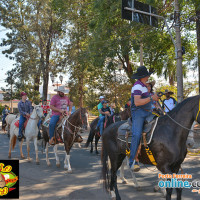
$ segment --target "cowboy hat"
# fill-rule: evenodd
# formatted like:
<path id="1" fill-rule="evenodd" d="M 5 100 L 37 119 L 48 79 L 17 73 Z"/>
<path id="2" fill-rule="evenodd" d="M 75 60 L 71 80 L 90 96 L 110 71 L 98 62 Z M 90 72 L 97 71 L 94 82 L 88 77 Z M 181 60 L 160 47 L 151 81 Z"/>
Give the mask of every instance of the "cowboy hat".
<path id="1" fill-rule="evenodd" d="M 170 91 L 167 89 L 166 89 L 164 93 L 165 94 L 169 93 L 169 95 L 175 94 L 174 93 Z"/>
<path id="2" fill-rule="evenodd" d="M 20 95 L 21 97 L 27 95 L 27 93 L 23 92 L 21 92 Z"/>
<path id="3" fill-rule="evenodd" d="M 59 86 L 58 89 L 53 90 L 55 91 L 64 93 L 68 93 L 69 91 L 65 89 L 65 86 Z"/>
<path id="4" fill-rule="evenodd" d="M 150 72 L 148 72 L 147 68 L 145 66 L 141 66 L 137 68 L 137 71 L 134 75 L 133 73 L 132 79 L 138 79 L 146 77 L 151 75 L 154 71 Z"/>

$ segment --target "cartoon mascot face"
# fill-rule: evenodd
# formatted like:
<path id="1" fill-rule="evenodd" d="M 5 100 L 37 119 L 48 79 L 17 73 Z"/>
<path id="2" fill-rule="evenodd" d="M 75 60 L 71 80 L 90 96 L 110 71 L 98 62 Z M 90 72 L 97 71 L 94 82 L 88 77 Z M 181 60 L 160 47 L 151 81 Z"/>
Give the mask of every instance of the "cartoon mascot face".
<path id="1" fill-rule="evenodd" d="M 0 174 L 0 187 L 4 188 L 3 187 L 7 184 L 6 183 L 4 179 L 2 174 Z"/>

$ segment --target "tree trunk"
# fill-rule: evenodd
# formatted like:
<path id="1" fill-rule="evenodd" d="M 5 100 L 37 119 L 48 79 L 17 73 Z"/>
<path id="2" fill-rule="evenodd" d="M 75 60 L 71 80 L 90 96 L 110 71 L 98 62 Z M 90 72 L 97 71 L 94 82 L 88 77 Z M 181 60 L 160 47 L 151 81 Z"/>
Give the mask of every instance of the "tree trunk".
<path id="1" fill-rule="evenodd" d="M 37 75 L 39 76 L 34 77 L 34 91 L 38 91 L 39 92 L 40 76 L 40 74 Z"/>
<path id="2" fill-rule="evenodd" d="M 177 98 L 178 102 L 181 102 L 183 99 L 183 80 L 182 63 L 182 50 L 181 41 L 180 24 L 181 26 L 180 18 L 180 14 L 179 1 L 177 0 L 175 0 L 174 7 L 174 16 L 175 22 L 176 40 L 176 47 L 177 65 Z"/>
<path id="3" fill-rule="evenodd" d="M 171 76 L 169 76 L 169 84 L 172 86 L 174 86 L 174 79 L 173 75 Z"/>
<path id="4" fill-rule="evenodd" d="M 196 23 L 196 27 L 197 41 L 198 58 L 198 73 L 199 81 L 198 79 L 199 83 L 199 95 L 200 93 L 200 10 L 196 10 L 196 16 L 197 18 Z"/>
<path id="5" fill-rule="evenodd" d="M 79 103 L 80 107 L 83 107 L 83 98 L 84 94 L 83 87 L 83 73 L 81 73 L 78 79 L 79 79 L 79 101 L 80 105 Z"/>

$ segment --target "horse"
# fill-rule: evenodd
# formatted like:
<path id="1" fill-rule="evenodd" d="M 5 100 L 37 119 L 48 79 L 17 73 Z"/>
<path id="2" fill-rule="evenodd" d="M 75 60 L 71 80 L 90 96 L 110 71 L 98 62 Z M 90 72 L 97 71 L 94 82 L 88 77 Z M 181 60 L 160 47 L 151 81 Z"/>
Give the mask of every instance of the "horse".
<path id="1" fill-rule="evenodd" d="M 166 115 L 159 117 L 158 122 L 153 135 L 151 143 L 149 144 L 149 148 L 151 151 L 157 164 L 156 165 L 157 169 L 163 173 L 161 174 L 167 174 L 178 173 L 182 163 L 186 156 L 187 152 L 187 148 L 186 143 L 190 129 L 195 119 L 200 124 L 200 95 L 192 97 L 186 99 L 180 103 L 172 110 Z M 117 184 L 117 176 L 116 174 L 119 167 L 121 166 L 122 162 L 126 156 L 126 150 L 127 148 L 126 143 L 118 139 L 118 128 L 125 122 L 121 121 L 111 125 L 106 129 L 105 129 L 102 140 L 102 173 L 103 177 L 104 185 L 107 190 L 110 190 L 112 198 L 117 200 L 121 200 L 118 189 Z M 144 146 L 141 146 L 141 153 L 138 157 L 141 163 L 146 164 L 152 164 L 146 154 Z M 110 184 L 108 184 L 108 171 L 107 160 L 109 156 L 111 164 L 111 177 Z M 166 199 L 170 200 L 173 188 L 166 188 Z M 177 200 L 180 200 L 182 195 L 182 188 L 176 188 L 177 196 Z"/>
<path id="2" fill-rule="evenodd" d="M 8 133 L 7 132 L 8 136 L 9 138 L 10 136 L 10 126 L 13 120 L 17 118 L 18 116 L 19 115 L 12 114 L 8 114 L 5 119 L 6 121 Z"/>
<path id="3" fill-rule="evenodd" d="M 36 164 L 39 164 L 38 152 L 37 141 L 38 129 L 38 125 L 37 125 L 40 118 L 44 118 L 43 111 L 42 107 L 39 105 L 35 105 L 32 113 L 31 114 L 29 119 L 25 128 L 25 134 L 27 146 L 27 150 L 28 154 L 27 158 L 29 162 L 31 161 L 30 154 L 30 149 L 29 144 L 31 139 L 33 139 L 35 148 L 36 158 Z M 18 118 L 17 118 L 13 120 L 10 127 L 10 139 L 9 152 L 8 157 L 11 158 L 11 146 L 13 150 L 14 149 L 16 144 L 16 140 L 19 133 L 19 128 L 14 124 L 20 119 Z M 20 145 L 20 154 L 22 159 L 24 159 L 25 158 L 22 151 L 22 147 L 24 139 L 22 139 Z"/>
<path id="4" fill-rule="evenodd" d="M 88 113 L 86 109 L 87 108 L 79 108 L 72 114 L 68 117 L 65 117 L 62 119 L 61 126 L 58 130 L 59 130 L 63 133 L 61 133 L 66 153 L 65 159 L 64 162 L 64 169 L 67 169 L 67 172 L 71 173 L 72 171 L 70 163 L 70 150 L 75 142 L 81 142 L 83 141 L 82 137 L 78 134 L 77 133 L 80 129 L 85 128 L 83 129 L 87 130 L 88 124 Z M 48 166 L 52 165 L 51 164 L 48 157 L 49 134 L 49 128 L 42 125 L 43 135 L 45 143 L 46 149 L 46 161 Z M 59 158 L 57 152 L 58 143 L 54 145 L 54 151 L 56 159 L 56 166 L 59 167 L 60 167 L 60 163 Z"/>
<path id="5" fill-rule="evenodd" d="M 100 138 L 100 134 L 99 136 L 98 131 L 95 130 L 96 127 L 99 119 L 99 117 L 95 119 L 91 122 L 90 126 L 90 130 L 87 141 L 85 145 L 85 147 L 86 149 L 89 145 L 90 142 L 91 146 L 90 153 L 93 153 L 93 139 L 95 136 L 95 146 L 96 154 L 100 154 L 99 153 L 97 149 L 98 142 Z M 120 119 L 118 119 L 114 121 L 112 121 L 113 119 L 113 117 L 109 118 L 109 121 L 107 122 L 106 127 L 108 127 L 111 123 L 121 120 L 127 120 L 130 116 L 131 118 L 131 112 L 130 108 L 131 107 L 127 108 L 123 111 L 122 110 L 119 114 L 115 114 L 115 116 L 120 116 Z"/>
<path id="6" fill-rule="evenodd" d="M 99 131 L 95 130 L 96 127 L 99 119 L 99 117 L 95 119 L 91 122 L 90 126 L 90 130 L 87 141 L 85 145 L 85 149 L 86 148 L 90 145 L 88 144 L 91 143 L 91 148 L 90 153 L 93 153 L 93 139 L 95 136 L 95 148 L 96 154 L 99 154 L 97 147 L 99 139 L 100 139 L 100 136 Z M 121 120 L 120 116 L 118 115 L 120 114 L 114 114 L 110 116 L 107 121 L 106 124 L 105 128 L 106 128 L 111 124 Z"/>

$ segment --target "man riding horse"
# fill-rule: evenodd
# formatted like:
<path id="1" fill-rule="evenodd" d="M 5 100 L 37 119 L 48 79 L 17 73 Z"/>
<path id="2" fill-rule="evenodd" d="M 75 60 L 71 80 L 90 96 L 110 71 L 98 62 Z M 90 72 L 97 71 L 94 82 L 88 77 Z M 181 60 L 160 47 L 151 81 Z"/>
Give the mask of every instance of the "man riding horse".
<path id="1" fill-rule="evenodd" d="M 65 97 L 65 93 L 67 93 L 67 90 L 65 90 L 64 86 L 60 86 L 54 91 L 57 91 L 57 95 L 53 96 L 50 103 L 50 108 L 52 109 L 52 113 L 50 122 L 49 127 L 49 135 L 50 137 L 49 144 L 54 144 L 54 133 L 56 125 L 59 120 L 60 116 L 65 114 L 66 115 L 71 115 L 72 105 L 70 102 L 69 98 L 66 95 Z M 69 113 L 67 110 L 67 106 L 69 106 Z"/>
<path id="2" fill-rule="evenodd" d="M 153 72 L 148 72 L 147 68 L 144 66 L 140 66 L 135 74 L 134 73 L 132 79 L 138 79 L 133 86 L 131 92 L 131 105 L 132 125 L 132 134 L 131 149 L 129 165 L 131 169 L 135 171 L 139 171 L 139 163 L 134 160 L 135 157 L 137 152 L 138 147 L 140 143 L 140 140 L 144 123 L 145 119 L 149 116 L 151 115 L 151 111 L 152 101 L 158 101 L 159 97 L 155 94 L 151 96 L 148 91 L 146 82 L 147 82 L 150 76 Z"/>
<path id="3" fill-rule="evenodd" d="M 20 114 L 19 125 L 19 131 L 18 140 L 21 141 L 23 137 L 24 139 L 25 137 L 22 132 L 24 127 L 24 124 L 28 117 L 30 117 L 31 112 L 32 114 L 33 109 L 30 101 L 27 100 L 27 94 L 25 92 L 21 92 L 21 94 L 20 94 L 22 99 L 21 100 L 18 104 L 18 109 Z"/>

